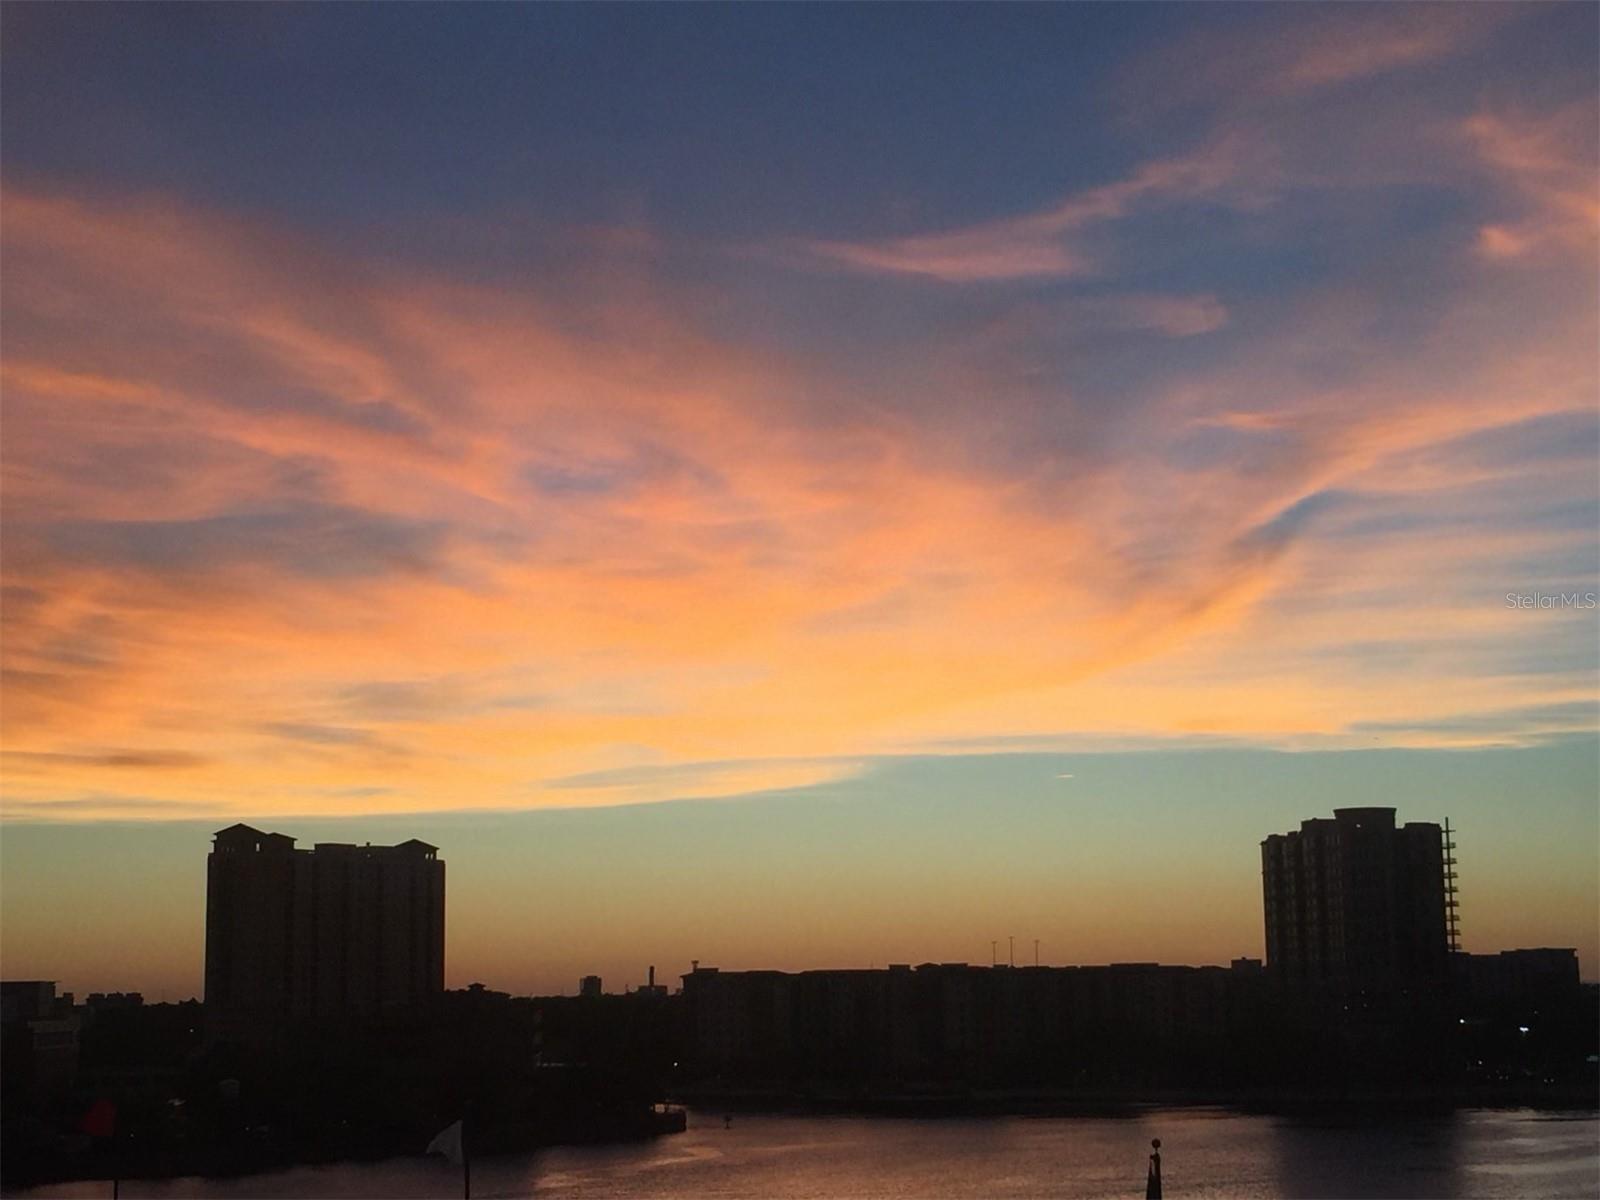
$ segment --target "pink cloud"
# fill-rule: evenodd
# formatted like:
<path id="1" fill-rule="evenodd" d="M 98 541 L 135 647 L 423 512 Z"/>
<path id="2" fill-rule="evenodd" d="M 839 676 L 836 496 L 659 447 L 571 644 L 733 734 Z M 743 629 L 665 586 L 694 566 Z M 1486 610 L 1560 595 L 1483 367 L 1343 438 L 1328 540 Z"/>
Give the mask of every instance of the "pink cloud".
<path id="1" fill-rule="evenodd" d="M 1131 65 L 1117 92 L 1127 114 L 1137 117 L 1203 105 L 1235 113 L 1291 104 L 1348 85 L 1451 59 L 1484 46 L 1506 25 L 1527 15 L 1515 5 L 1342 5 L 1277 11 L 1275 21 L 1257 22 L 1242 30 L 1205 29 L 1163 46 Z"/>
<path id="2" fill-rule="evenodd" d="M 921 276 L 952 283 L 980 283 L 1032 278 L 1082 276 L 1096 274 L 1101 266 L 1087 248 L 1073 244 L 1073 236 L 1096 225 L 1124 217 L 1140 205 L 1209 198 L 1247 205 L 1259 203 L 1260 164 L 1253 161 L 1254 148 L 1241 138 L 1227 137 L 1188 155 L 1148 162 L 1125 178 L 1077 193 L 1041 211 L 953 230 L 859 243 L 820 240 L 807 247 L 814 256 L 853 270 Z"/>
<path id="3" fill-rule="evenodd" d="M 1473 290 L 1427 343 L 1394 355 L 1361 340 L 1370 296 L 1316 296 L 1277 337 L 1115 412 L 1075 411 L 1076 433 L 1100 450 L 1064 467 L 1049 446 L 999 468 L 973 458 L 962 427 L 844 395 L 822 422 L 797 401 L 819 387 L 803 366 L 710 339 L 652 285 L 622 290 L 578 326 L 557 318 L 563 297 L 410 276 L 189 208 L 25 193 L 7 200 L 4 370 L 7 746 L 30 757 L 32 803 L 123 793 L 226 813 L 575 802 L 546 781 L 616 766 L 620 747 L 651 747 L 664 763 L 759 760 L 728 777 L 762 780 L 760 762 L 850 760 L 889 747 L 1007 729 L 1174 733 L 1208 727 L 1249 736 L 1337 735 L 1343 719 L 1314 688 L 1289 683 L 1247 651 L 1269 635 L 1287 662 L 1372 623 L 1337 606 L 1312 630 L 1273 616 L 1275 599 L 1360 557 L 1374 582 L 1411 576 L 1390 545 L 1317 540 L 1337 505 L 1300 520 L 1296 506 L 1324 492 L 1400 495 L 1423 511 L 1508 475 L 1416 453 L 1473 429 L 1581 407 L 1594 379 L 1590 315 L 1544 298 L 1553 274 L 1487 308 Z M 1129 293 L 1017 318 L 1198 336 L 1232 318 L 1218 298 Z M 974 420 L 1016 422 L 1001 340 L 964 365 L 956 345 L 929 376 L 887 372 L 872 386 L 958 391 Z M 1061 206 L 1043 227 L 1066 230 L 1228 177 L 1197 166 L 1149 171 Z M 147 744 L 191 756 L 184 771 L 143 772 L 137 788 L 107 786 L 107 750 Z M 1383 613 L 1395 630 L 1482 619 L 1416 593 Z M 1297 364 L 1327 344 L 1347 345 L 1362 369 L 1337 387 L 1308 382 Z M 431 704 L 355 704 L 370 685 L 402 678 L 428 685 Z M 1195 430 L 1245 439 L 1213 462 L 1181 461 Z M 1483 533 L 1447 546 L 1456 573 L 1504 548 Z M 1417 716 L 1431 703 L 1421 683 L 1378 717 Z M 1533 680 L 1514 699 L 1543 699 Z"/>
<path id="4" fill-rule="evenodd" d="M 1600 128 L 1592 102 L 1582 101 L 1549 113 L 1481 112 L 1465 122 L 1461 134 L 1491 172 L 1504 200 L 1507 218 L 1481 226 L 1477 247 L 1488 259 L 1515 260 L 1534 255 L 1593 254 L 1600 239 L 1600 162 L 1595 147 Z"/>

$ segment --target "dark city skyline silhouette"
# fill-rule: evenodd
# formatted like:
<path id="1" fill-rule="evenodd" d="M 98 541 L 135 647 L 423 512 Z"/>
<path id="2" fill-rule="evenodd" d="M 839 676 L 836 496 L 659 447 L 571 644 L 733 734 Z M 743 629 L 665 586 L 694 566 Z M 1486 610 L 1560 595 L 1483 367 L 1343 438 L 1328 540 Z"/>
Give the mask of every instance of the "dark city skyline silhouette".
<path id="1" fill-rule="evenodd" d="M 1587 1058 L 1595 1052 L 1596 987 L 1580 985 L 1574 950 L 1537 947 L 1477 956 L 1452 948 L 1453 838 L 1435 823 L 1396 824 L 1395 808 L 1346 808 L 1262 840 L 1262 907 L 1269 955 L 1208 967 L 1129 962 L 1099 966 L 891 964 L 880 969 L 730 970 L 694 962 L 675 991 L 654 982 L 608 995 L 597 975 L 583 980 L 577 997 L 516 997 L 478 982 L 461 992 L 444 990 L 445 872 L 438 848 L 415 838 L 390 847 L 323 843 L 301 850 L 290 836 L 237 824 L 216 832 L 207 858 L 205 1003 L 146 1006 L 137 994 L 94 994 L 80 1007 L 45 981 L 6 981 L 7 1120 L 37 1122 L 99 1095 L 84 1122 L 102 1153 L 75 1160 L 24 1139 L 10 1177 L 38 1179 L 90 1170 L 249 1169 L 323 1154 L 412 1153 L 439 1129 L 487 1154 L 575 1138 L 651 1136 L 685 1128 L 682 1105 L 809 1104 L 909 1113 L 1047 1111 L 1125 1105 L 1151 1093 L 1203 1101 L 1327 1106 L 1356 1095 L 1387 1102 L 1585 1102 L 1598 1098 Z M 141 1069 L 168 1073 L 203 1134 L 157 1125 L 106 1071 L 131 1053 Z M 119 1118 L 143 1130 L 138 1147 L 115 1134 Z M 250 1120 L 277 1131 L 267 1144 L 247 1138 Z M 1150 1188 L 1162 1188 L 1158 1159 L 1151 1155 Z"/>

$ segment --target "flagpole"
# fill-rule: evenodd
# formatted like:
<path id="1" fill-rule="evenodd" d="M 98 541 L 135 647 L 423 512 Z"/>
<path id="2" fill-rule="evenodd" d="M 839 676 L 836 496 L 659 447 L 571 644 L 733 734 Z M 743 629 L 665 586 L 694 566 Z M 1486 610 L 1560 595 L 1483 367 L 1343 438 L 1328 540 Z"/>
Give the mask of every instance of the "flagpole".
<path id="1" fill-rule="evenodd" d="M 471 1193 L 470 1186 L 470 1155 L 468 1150 L 467 1133 L 467 1127 L 463 1118 L 461 1125 L 461 1146 L 463 1169 L 463 1194 L 464 1200 L 470 1200 Z"/>

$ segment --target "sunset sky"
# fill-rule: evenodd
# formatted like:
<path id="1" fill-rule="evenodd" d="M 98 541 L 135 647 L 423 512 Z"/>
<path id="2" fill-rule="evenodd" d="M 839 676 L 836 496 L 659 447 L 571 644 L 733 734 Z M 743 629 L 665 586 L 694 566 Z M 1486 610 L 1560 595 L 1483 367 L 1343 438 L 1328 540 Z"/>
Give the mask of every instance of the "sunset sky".
<path id="1" fill-rule="evenodd" d="M 449 864 L 447 981 L 549 993 L 594 970 L 613 988 L 699 960 L 732 968 L 988 959 L 991 939 L 1051 962 L 1213 962 L 1262 952 L 1258 841 L 1343 804 L 1458 823 L 1466 948 L 1577 946 L 1586 978 L 1600 974 L 1600 547 L 1596 6 L 1588 4 L 1297 6 L 5 6 L 0 67 L 3 731 L 3 973 L 174 999 L 198 992 L 208 834 L 238 819 L 312 841 L 429 839 Z"/>

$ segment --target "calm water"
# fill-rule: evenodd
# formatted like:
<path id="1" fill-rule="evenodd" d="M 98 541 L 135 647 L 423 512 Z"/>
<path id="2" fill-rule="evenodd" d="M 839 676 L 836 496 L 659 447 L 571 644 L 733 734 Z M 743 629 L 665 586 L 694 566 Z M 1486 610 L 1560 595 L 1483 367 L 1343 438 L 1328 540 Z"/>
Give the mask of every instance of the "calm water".
<path id="1" fill-rule="evenodd" d="M 1600 1122 L 1593 1113 L 1475 1112 L 1402 1123 L 1326 1123 L 1186 1108 L 1121 1119 L 1059 1118 L 915 1119 L 737 1115 L 726 1130 L 719 1115 L 692 1112 L 687 1133 L 631 1146 L 568 1148 L 474 1161 L 473 1197 L 699 1198 L 1142 1197 L 1148 1140 L 1161 1137 L 1167 1198 L 1365 1197 L 1588 1198 L 1600 1196 Z M 235 1180 L 188 1179 L 124 1182 L 121 1197 L 460 1197 L 461 1173 L 441 1160 L 401 1159 L 378 1163 L 305 1168 Z M 77 1183 L 21 1193 L 31 1198 L 110 1196 L 109 1183 Z"/>

